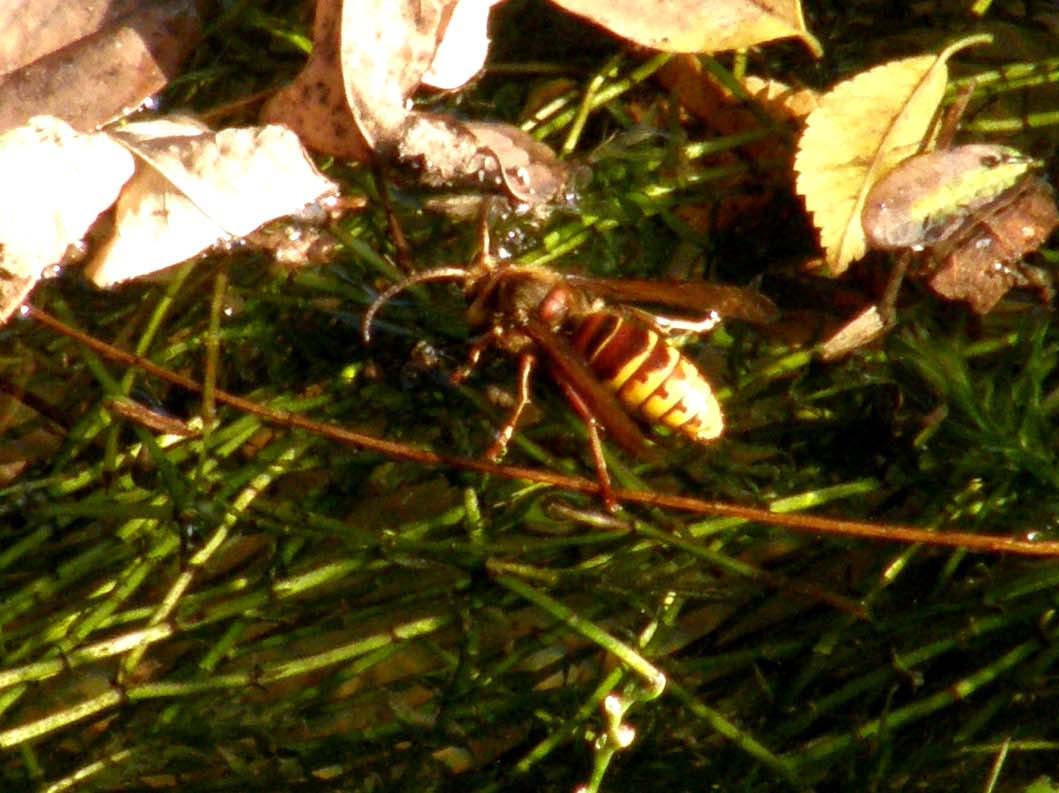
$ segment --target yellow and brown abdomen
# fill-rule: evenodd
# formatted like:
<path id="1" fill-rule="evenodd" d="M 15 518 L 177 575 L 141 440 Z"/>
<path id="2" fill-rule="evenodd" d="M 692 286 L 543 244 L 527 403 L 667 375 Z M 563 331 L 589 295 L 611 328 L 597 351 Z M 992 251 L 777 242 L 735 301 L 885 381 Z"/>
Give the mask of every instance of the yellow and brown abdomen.
<path id="1" fill-rule="evenodd" d="M 677 431 L 694 441 L 705 442 L 718 437 L 723 430 L 723 420 L 719 405 L 709 384 L 695 366 L 657 332 L 633 320 L 609 312 L 601 311 L 586 315 L 575 330 L 572 345 L 583 357 L 595 375 L 614 392 L 626 410 L 650 423 L 658 423 Z"/>

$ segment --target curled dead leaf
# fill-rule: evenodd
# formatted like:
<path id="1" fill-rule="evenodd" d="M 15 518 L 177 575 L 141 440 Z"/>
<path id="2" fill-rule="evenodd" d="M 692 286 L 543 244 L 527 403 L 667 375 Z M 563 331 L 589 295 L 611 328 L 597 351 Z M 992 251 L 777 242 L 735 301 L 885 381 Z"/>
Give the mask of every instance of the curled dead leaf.
<path id="1" fill-rule="evenodd" d="M 1028 186 L 1028 190 L 1016 200 L 1006 204 L 993 213 L 989 220 L 990 233 L 970 238 L 944 254 L 926 282 L 934 292 L 950 300 L 965 301 L 975 313 L 988 313 L 1012 287 L 1035 287 L 1047 303 L 1053 299 L 1051 282 L 1046 274 L 1021 264 L 1019 260 L 1027 253 L 1037 250 L 1059 225 L 1059 215 L 1051 186 L 1039 179 L 1033 179 Z"/>
<path id="2" fill-rule="evenodd" d="M 318 0 L 313 29 L 313 51 L 306 65 L 291 84 L 278 92 L 263 108 L 262 121 L 271 124 L 281 124 L 294 131 L 308 149 L 347 160 L 365 161 L 369 158 L 370 148 L 360 133 L 346 100 L 341 69 L 339 65 L 341 18 L 339 4 L 330 0 Z"/>
<path id="3" fill-rule="evenodd" d="M 409 118 L 398 146 L 397 158 L 419 170 L 424 183 L 437 187 L 456 185 L 483 187 L 492 190 L 504 188 L 519 202 L 534 204 L 556 199 L 565 187 L 570 173 L 568 166 L 557 158 L 551 149 L 517 128 L 506 124 L 486 122 L 462 122 L 436 114 L 416 113 Z"/>
<path id="4" fill-rule="evenodd" d="M 646 47 L 667 52 L 702 53 L 745 48 L 778 39 L 796 37 L 802 40 L 816 56 L 823 51 L 815 37 L 807 30 L 799 0 L 651 0 L 551 0 L 555 5 L 605 28 L 624 38 Z"/>
<path id="5" fill-rule="evenodd" d="M 294 212 L 325 194 L 336 192 L 336 186 L 318 172 L 293 133 L 279 124 L 262 127 L 228 128 L 213 132 L 188 121 L 188 131 L 161 134 L 155 122 L 128 125 L 111 133 L 145 162 L 164 176 L 231 236 L 243 236 L 268 220 Z"/>
<path id="6" fill-rule="evenodd" d="M 216 133 L 205 131 L 197 122 L 164 122 L 133 123 L 112 134 L 140 158 L 136 174 L 119 197 L 113 234 L 86 268 L 86 275 L 100 286 L 107 286 L 168 267 L 197 254 L 224 239 L 243 237 L 267 221 L 295 212 L 304 205 L 334 191 L 336 186 L 317 172 L 292 131 L 278 125 L 255 128 L 229 128 Z"/>
<path id="7" fill-rule="evenodd" d="M 376 150 L 387 147 L 399 139 L 410 110 L 408 100 L 418 87 L 431 65 L 440 40 L 444 22 L 453 4 L 451 0 L 399 0 L 360 0 L 343 4 L 341 26 L 341 69 L 347 102 L 362 136 Z"/>
<path id="8" fill-rule="evenodd" d="M 488 32 L 488 20 L 491 9 L 503 0 L 457 0 L 449 15 L 429 68 L 420 80 L 423 85 L 442 90 L 454 90 L 466 84 L 483 68 L 490 43 Z"/>
<path id="9" fill-rule="evenodd" d="M 1023 257 L 1039 248 L 1059 225 L 1059 211 L 1052 188 L 1039 177 L 1029 176 L 976 211 L 954 235 L 932 251 L 937 264 L 927 277 L 927 283 L 935 293 L 948 299 L 966 301 L 975 313 L 986 314 L 1012 287 L 1036 287 L 1046 301 L 1052 300 L 1051 280 L 1044 274 L 1022 262 Z"/>
<path id="10" fill-rule="evenodd" d="M 519 128 L 507 124 L 484 122 L 474 122 L 467 125 L 471 131 L 496 157 L 500 167 L 501 177 L 507 190 L 516 200 L 526 203 L 537 203 L 558 198 L 567 183 L 570 172 L 568 166 L 557 158 L 550 148 Z"/>
<path id="11" fill-rule="evenodd" d="M 268 119 L 286 119 L 313 149 L 340 156 L 367 159 L 367 146 L 416 169 L 425 183 L 435 186 L 474 185 L 493 190 L 507 190 L 517 201 L 535 203 L 555 198 L 565 185 L 567 169 L 548 147 L 513 126 L 483 122 L 468 122 L 412 109 L 411 97 L 427 77 L 447 85 L 477 73 L 487 45 L 484 22 L 496 0 L 432 0 L 425 2 L 371 0 L 343 5 L 339 18 L 337 3 L 319 0 L 314 30 L 315 54 L 293 85 L 275 98 L 265 111 Z M 448 68 L 443 35 L 456 37 L 450 46 L 475 51 L 474 58 L 463 63 L 466 72 L 459 78 L 450 70 L 442 81 L 439 76 Z M 473 33 L 467 34 L 462 15 L 471 16 Z"/>
<path id="12" fill-rule="evenodd" d="M 3 300 L 0 304 L 0 321 L 5 321 L 20 304 L 46 268 L 60 262 L 70 246 L 79 243 L 96 218 L 114 202 L 123 184 L 132 176 L 135 164 L 130 154 L 103 133 L 79 133 L 61 119 L 43 116 L 31 119 L 29 123 L 0 135 L 0 173 L 4 174 L 5 189 L 0 192 L 0 270 L 5 280 L 2 288 Z"/>

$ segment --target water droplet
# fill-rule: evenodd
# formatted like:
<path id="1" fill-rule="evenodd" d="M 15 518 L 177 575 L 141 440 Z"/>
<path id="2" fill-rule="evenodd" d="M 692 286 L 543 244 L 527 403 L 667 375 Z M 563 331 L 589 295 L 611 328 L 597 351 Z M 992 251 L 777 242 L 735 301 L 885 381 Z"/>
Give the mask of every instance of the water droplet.
<path id="1" fill-rule="evenodd" d="M 629 747 L 634 742 L 636 735 L 636 730 L 632 726 L 625 724 L 621 724 L 614 733 L 615 740 L 620 748 L 624 749 Z"/>
<path id="2" fill-rule="evenodd" d="M 625 706 L 621 697 L 617 694 L 611 693 L 605 697 L 603 705 L 604 709 L 608 714 L 620 716 L 625 711 Z"/>

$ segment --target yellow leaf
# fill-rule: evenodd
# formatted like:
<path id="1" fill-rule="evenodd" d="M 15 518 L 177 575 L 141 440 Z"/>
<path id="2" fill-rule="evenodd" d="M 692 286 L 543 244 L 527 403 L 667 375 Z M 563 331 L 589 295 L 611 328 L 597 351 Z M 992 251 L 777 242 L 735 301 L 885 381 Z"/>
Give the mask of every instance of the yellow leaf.
<path id="1" fill-rule="evenodd" d="M 714 52 L 748 47 L 777 39 L 799 37 L 818 56 L 822 51 L 819 43 L 806 28 L 799 0 L 633 0 L 551 0 L 555 4 L 569 12 L 583 17 L 635 43 L 661 51 L 689 53 Z"/>
<path id="2" fill-rule="evenodd" d="M 835 276 L 845 271 L 850 263 L 864 255 L 867 247 L 861 220 L 862 207 L 872 185 L 903 159 L 917 152 L 925 139 L 948 82 L 947 61 L 958 49 L 990 40 L 988 36 L 980 35 L 959 40 L 936 56 L 918 56 L 887 63 L 843 81 L 821 98 L 819 107 L 809 115 L 795 158 L 796 184 L 818 229 L 829 272 Z"/>

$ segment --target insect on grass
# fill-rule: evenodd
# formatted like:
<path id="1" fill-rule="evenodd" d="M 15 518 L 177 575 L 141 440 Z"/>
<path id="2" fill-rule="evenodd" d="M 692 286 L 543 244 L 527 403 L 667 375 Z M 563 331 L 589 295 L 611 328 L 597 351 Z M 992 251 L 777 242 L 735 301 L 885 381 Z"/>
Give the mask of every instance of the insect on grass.
<path id="1" fill-rule="evenodd" d="M 1059 557 L 1059 541 L 1039 541 L 1007 536 L 965 532 L 954 529 L 931 531 L 907 525 L 874 523 L 808 514 L 775 512 L 767 508 L 659 492 L 613 488 L 609 494 L 618 504 L 636 504 L 704 516 L 729 517 L 813 535 L 858 538 L 881 542 L 916 543 L 983 553 L 1006 553 L 1038 557 Z M 215 388 L 212 394 L 216 402 L 257 417 L 274 427 L 303 430 L 348 446 L 377 453 L 390 459 L 431 467 L 444 467 L 545 485 L 569 492 L 600 496 L 604 494 L 600 482 L 549 470 L 495 463 L 489 460 L 447 454 L 351 430 L 336 424 L 316 421 L 300 414 L 269 408 L 253 400 Z M 54 332 L 72 339 L 97 354 L 122 365 L 134 368 L 198 395 L 204 392 L 204 386 L 194 379 L 161 366 L 146 358 L 123 350 L 68 325 L 39 308 L 27 304 L 26 316 Z"/>
<path id="2" fill-rule="evenodd" d="M 770 301 L 752 289 L 701 282 L 660 282 L 636 279 L 603 279 L 565 274 L 553 269 L 500 263 L 488 255 L 488 235 L 483 228 L 483 255 L 469 268 L 444 267 L 409 276 L 381 294 L 365 314 L 362 333 L 369 342 L 374 315 L 399 292 L 419 282 L 461 280 L 468 303 L 468 324 L 481 333 L 470 349 L 468 364 L 454 374 L 454 381 L 463 381 L 492 346 L 518 359 L 518 395 L 513 409 L 485 456 L 492 461 L 501 458 L 530 399 L 531 374 L 542 365 L 586 426 L 603 500 L 610 509 L 616 506 L 602 451 L 600 429 L 634 457 L 648 455 L 648 444 L 638 424 L 664 427 L 695 443 L 708 443 L 719 437 L 725 428 L 721 408 L 706 377 L 666 338 L 671 332 L 702 333 L 714 327 L 722 316 L 761 323 L 773 320 L 777 311 Z M 688 316 L 673 317 L 647 311 L 642 305 L 660 306 L 683 312 Z"/>

